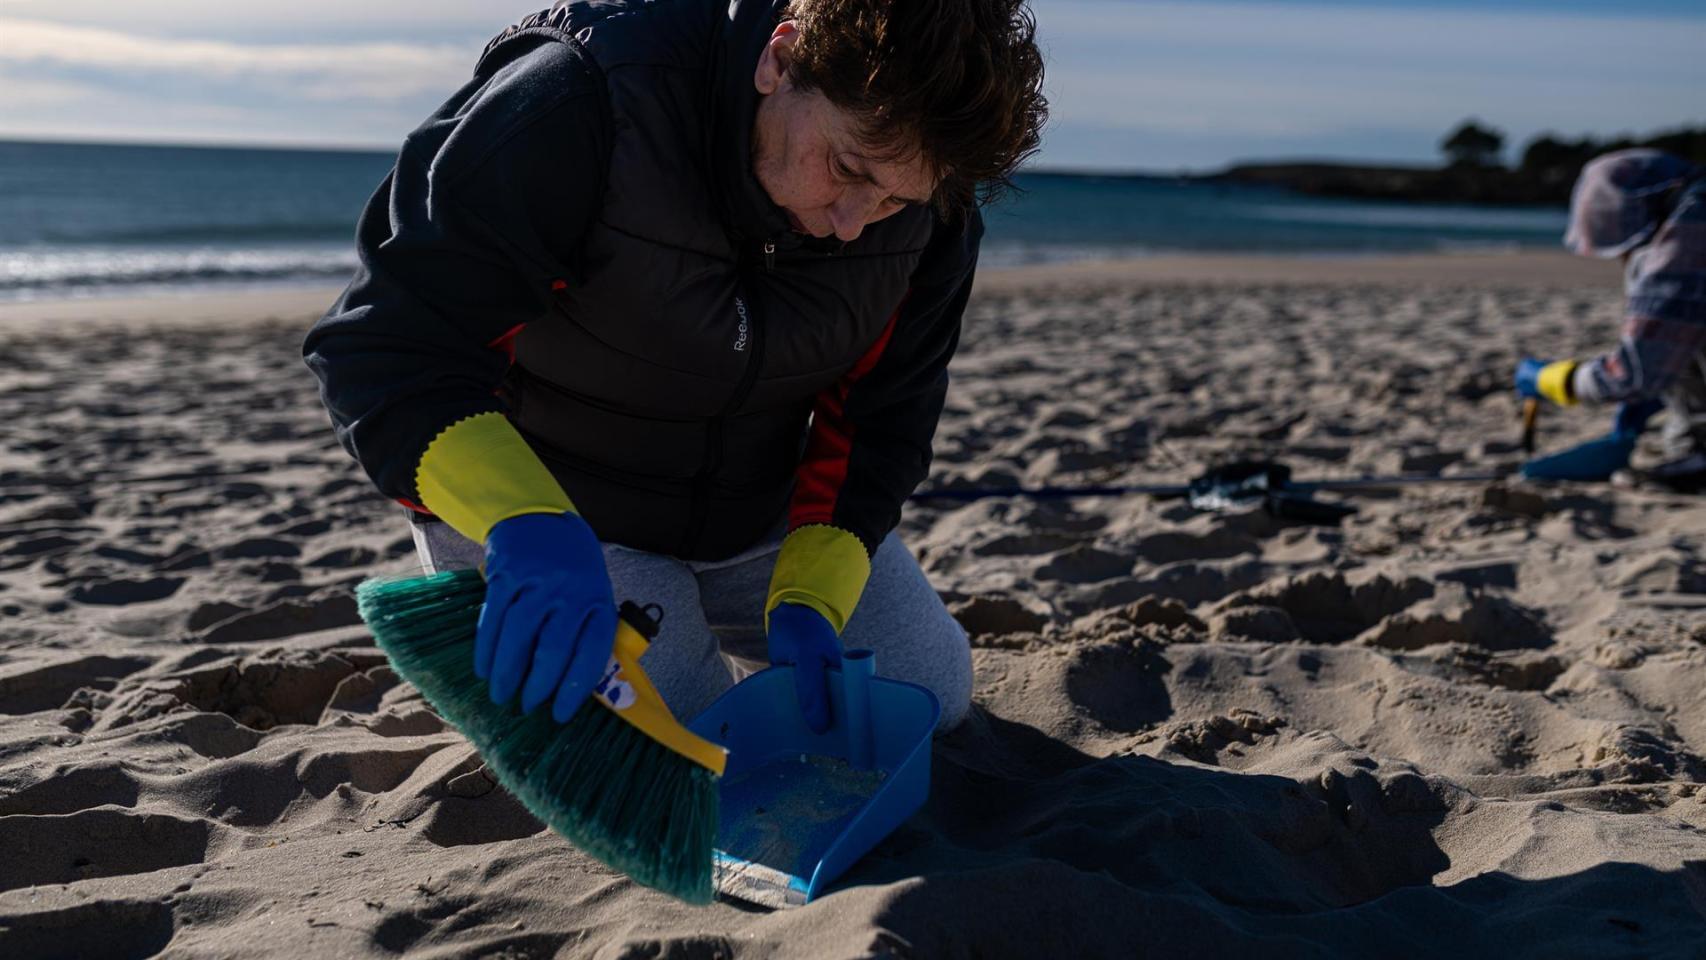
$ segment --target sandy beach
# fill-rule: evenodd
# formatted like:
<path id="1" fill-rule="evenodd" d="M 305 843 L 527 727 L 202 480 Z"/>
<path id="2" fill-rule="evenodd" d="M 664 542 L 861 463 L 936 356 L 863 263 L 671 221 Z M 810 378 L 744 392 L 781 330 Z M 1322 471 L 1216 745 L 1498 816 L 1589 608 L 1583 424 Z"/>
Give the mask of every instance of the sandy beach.
<path id="1" fill-rule="evenodd" d="M 792 911 L 683 906 L 603 868 L 542 827 L 486 775 L 472 749 L 392 673 L 354 612 L 355 583 L 416 568 L 401 508 L 380 498 L 335 441 L 298 345 L 335 290 L 308 290 L 0 306 L 0 957 L 514 957 L 689 958 L 1296 956 L 1701 957 L 1706 945 L 1706 507 L 1699 499 L 1609 485 L 1441 484 L 1355 496 L 1360 512 L 1337 528 L 1285 523 L 1260 513 L 1214 515 L 1143 497 L 913 505 L 901 531 L 972 638 L 978 680 L 973 718 L 936 744 L 931 801 L 820 900 Z M 1177 483 L 1233 457 L 1276 457 L 1305 479 L 1378 473 L 1507 471 L 1522 460 L 1510 369 L 1520 354 L 1587 355 L 1612 342 L 1622 306 L 1616 266 L 1547 254 L 1352 259 L 1176 258 L 989 272 L 968 311 L 931 483 L 949 485 Z M 1605 431 L 1610 413 L 1547 411 L 1540 444 L 1552 449 Z"/>

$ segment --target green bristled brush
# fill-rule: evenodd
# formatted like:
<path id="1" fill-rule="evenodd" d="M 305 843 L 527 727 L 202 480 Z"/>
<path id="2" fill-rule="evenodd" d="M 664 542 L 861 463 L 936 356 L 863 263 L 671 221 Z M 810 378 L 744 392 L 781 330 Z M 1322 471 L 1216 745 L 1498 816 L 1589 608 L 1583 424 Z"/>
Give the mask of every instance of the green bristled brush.
<path id="1" fill-rule="evenodd" d="M 628 620 L 635 615 L 626 604 L 604 680 L 566 724 L 556 724 L 547 705 L 529 714 L 490 702 L 487 685 L 473 671 L 473 646 L 486 585 L 478 570 L 461 570 L 414 578 L 366 581 L 357 587 L 359 612 L 399 674 L 416 687 L 443 717 L 469 738 L 499 782 L 540 819 L 585 852 L 642 883 L 696 904 L 711 901 L 713 849 L 718 826 L 718 786 L 727 756 L 722 747 L 696 736 L 675 720 L 637 663 L 648 642 Z"/>

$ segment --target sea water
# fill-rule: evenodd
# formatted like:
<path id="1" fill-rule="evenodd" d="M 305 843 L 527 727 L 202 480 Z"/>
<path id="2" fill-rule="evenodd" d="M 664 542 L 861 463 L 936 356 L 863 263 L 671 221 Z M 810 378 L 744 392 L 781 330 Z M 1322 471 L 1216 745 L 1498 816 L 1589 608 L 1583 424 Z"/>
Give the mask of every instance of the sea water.
<path id="1" fill-rule="evenodd" d="M 355 219 L 395 160 L 390 152 L 0 142 L 0 301 L 168 289 L 343 282 L 355 268 Z M 1565 223 L 1562 209 L 1490 208 L 1319 199 L 1268 188 L 1150 178 L 1029 173 L 1016 177 L 1022 192 L 986 212 L 985 266 L 1186 252 L 1231 252 L 1330 255 L 1484 249 L 1557 248 Z"/>

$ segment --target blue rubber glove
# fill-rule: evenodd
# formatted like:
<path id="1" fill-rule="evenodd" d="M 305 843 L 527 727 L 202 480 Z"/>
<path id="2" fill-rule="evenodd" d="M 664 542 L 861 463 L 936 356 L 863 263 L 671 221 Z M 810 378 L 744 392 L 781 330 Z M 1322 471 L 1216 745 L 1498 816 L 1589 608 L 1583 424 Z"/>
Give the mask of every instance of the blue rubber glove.
<path id="1" fill-rule="evenodd" d="M 601 546 L 585 520 L 573 513 L 528 513 L 498 522 L 487 535 L 485 555 L 486 597 L 478 622 L 475 649 L 475 674 L 488 682 L 492 702 L 508 705 L 520 691 L 522 712 L 530 712 L 550 698 L 555 721 L 566 722 L 600 681 L 612 651 L 617 624 L 617 612 Z"/>
<path id="2" fill-rule="evenodd" d="M 773 665 L 792 664 L 795 669 L 796 694 L 807 725 L 815 733 L 824 733 L 830 726 L 830 704 L 828 690 L 828 670 L 841 664 L 842 646 L 833 625 L 813 608 L 784 601 L 769 614 L 768 641 L 769 659 Z"/>
<path id="3" fill-rule="evenodd" d="M 1530 460 L 1521 469 L 1522 476 L 1529 479 L 1582 481 L 1593 482 L 1608 480 L 1614 472 L 1627 466 L 1636 443 L 1636 435 L 1612 433 L 1556 453 Z"/>
<path id="4" fill-rule="evenodd" d="M 1514 376 L 1515 388 L 1519 396 L 1526 398 L 1543 398 L 1538 387 L 1538 373 L 1550 362 L 1530 357 L 1524 357 L 1517 363 Z"/>
<path id="5" fill-rule="evenodd" d="M 1662 402 L 1655 400 L 1625 402 L 1618 406 L 1612 431 L 1606 435 L 1550 455 L 1533 459 L 1522 466 L 1522 476 L 1531 479 L 1595 482 L 1608 480 L 1615 472 L 1628 466 L 1639 437 L 1650 418 L 1662 408 Z"/>

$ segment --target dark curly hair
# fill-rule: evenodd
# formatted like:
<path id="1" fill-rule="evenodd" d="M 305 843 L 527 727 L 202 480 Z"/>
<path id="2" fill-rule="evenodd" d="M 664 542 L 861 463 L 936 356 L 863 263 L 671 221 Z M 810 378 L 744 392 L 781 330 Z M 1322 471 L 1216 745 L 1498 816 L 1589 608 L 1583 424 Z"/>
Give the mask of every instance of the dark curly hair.
<path id="1" fill-rule="evenodd" d="M 789 71 L 796 85 L 819 92 L 858 119 L 864 144 L 890 159 L 920 154 L 941 179 L 932 203 L 947 216 L 995 199 L 1012 188 L 1012 172 L 1038 148 L 1048 106 L 1042 92 L 1043 60 L 1035 42 L 1035 21 L 1021 0 L 789 0 L 781 10 L 781 18 L 794 20 L 799 30 Z"/>

